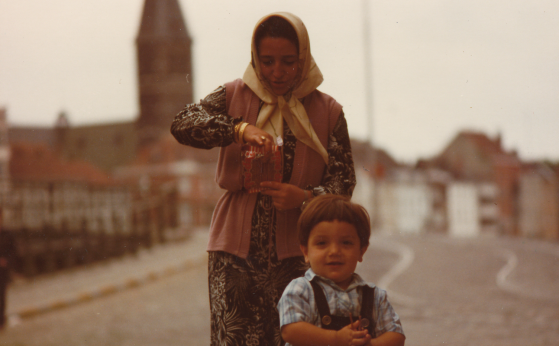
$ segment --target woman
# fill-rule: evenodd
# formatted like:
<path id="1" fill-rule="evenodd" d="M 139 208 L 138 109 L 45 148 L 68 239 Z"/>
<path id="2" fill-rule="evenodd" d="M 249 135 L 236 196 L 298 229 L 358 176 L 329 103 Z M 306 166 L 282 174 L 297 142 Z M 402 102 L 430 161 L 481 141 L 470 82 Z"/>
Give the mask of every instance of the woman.
<path id="1" fill-rule="evenodd" d="M 219 200 L 213 215 L 208 248 L 212 345 L 282 345 L 276 306 L 286 285 L 294 278 L 302 275 L 306 268 L 297 242 L 296 225 L 301 206 L 314 196 L 326 193 L 351 195 L 356 182 L 347 127 L 341 106 L 331 97 L 315 89 L 324 80 L 311 55 L 308 35 L 300 18 L 288 13 L 274 13 L 261 19 L 255 28 L 252 41 L 252 59 L 243 77 L 217 89 L 198 104 L 187 105 L 176 117 L 170 130 L 180 143 L 199 148 L 221 147 L 216 176 L 216 181 L 226 192 Z M 281 145 L 282 165 L 281 182 L 267 181 L 260 185 L 267 190 L 249 194 L 243 184 L 242 144 L 262 147 L 265 152 L 271 152 L 275 145 Z"/>

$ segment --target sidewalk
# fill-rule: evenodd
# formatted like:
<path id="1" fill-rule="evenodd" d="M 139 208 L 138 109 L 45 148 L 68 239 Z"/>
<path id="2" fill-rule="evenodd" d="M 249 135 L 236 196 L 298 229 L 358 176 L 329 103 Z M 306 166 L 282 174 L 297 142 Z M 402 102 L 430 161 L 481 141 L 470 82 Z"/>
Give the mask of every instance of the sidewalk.
<path id="1" fill-rule="evenodd" d="M 8 286 L 7 301 L 7 307 L 8 323 L 16 323 L 20 319 L 34 316 L 46 312 L 59 309 L 138 286 L 166 277 L 205 263 L 207 259 L 206 248 L 208 237 L 208 229 L 198 229 L 192 233 L 191 238 L 186 241 L 176 243 L 160 244 L 151 249 L 142 249 L 135 255 L 128 255 L 102 263 L 96 263 L 91 265 L 32 279 L 13 282 Z"/>

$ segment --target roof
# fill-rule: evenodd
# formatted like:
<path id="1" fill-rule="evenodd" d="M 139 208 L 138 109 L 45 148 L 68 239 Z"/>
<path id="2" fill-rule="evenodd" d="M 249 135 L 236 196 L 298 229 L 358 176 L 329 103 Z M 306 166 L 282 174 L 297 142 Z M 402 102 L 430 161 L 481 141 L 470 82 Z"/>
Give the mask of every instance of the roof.
<path id="1" fill-rule="evenodd" d="M 140 151 L 134 164 L 145 165 L 175 162 L 185 160 L 190 160 L 206 164 L 213 164 L 217 163 L 220 148 L 214 148 L 209 150 L 203 149 L 199 149 L 192 147 L 183 145 L 177 142 L 175 138 L 169 133 L 167 133 L 151 146 L 142 148 Z"/>
<path id="2" fill-rule="evenodd" d="M 438 156 L 431 160 L 421 161 L 421 166 L 425 168 L 434 167 L 450 171 L 454 176 L 466 179 L 485 180 L 494 179 L 495 169 L 502 169 L 511 168 L 516 169 L 520 167 L 520 161 L 515 151 L 507 151 L 502 147 L 500 135 L 493 139 L 489 138 L 486 134 L 480 132 L 466 131 L 461 131 L 453 139 Z"/>
<path id="3" fill-rule="evenodd" d="M 44 182 L 70 181 L 75 182 L 82 182 L 98 184 L 113 184 L 112 178 L 106 173 L 87 162 L 81 161 L 64 161 L 44 144 L 26 143 L 16 143 L 11 146 L 12 155 L 9 165 L 10 175 L 12 179 L 19 181 Z"/>
<path id="4" fill-rule="evenodd" d="M 461 137 L 466 140 L 472 143 L 476 147 L 483 150 L 487 155 L 491 155 L 506 154 L 504 150 L 501 145 L 501 139 L 499 135 L 495 140 L 491 140 L 485 133 L 464 131 L 457 134 L 457 139 Z"/>
<path id="5" fill-rule="evenodd" d="M 457 135 L 455 139 L 447 148 L 448 149 L 452 144 L 461 140 L 469 142 L 474 147 L 478 150 L 478 153 L 492 159 L 496 164 L 517 165 L 521 162 L 519 161 L 516 151 L 511 151 L 507 152 L 502 146 L 501 140 L 501 136 L 499 135 L 493 140 L 489 138 L 486 134 L 478 132 L 462 131 Z"/>
<path id="6" fill-rule="evenodd" d="M 356 168 L 362 168 L 371 173 L 375 172 L 377 177 L 382 177 L 387 173 L 398 167 L 402 166 L 386 152 L 382 149 L 378 148 L 373 149 L 373 148 L 369 142 L 355 139 L 351 139 L 352 154 L 354 161 L 354 165 Z"/>

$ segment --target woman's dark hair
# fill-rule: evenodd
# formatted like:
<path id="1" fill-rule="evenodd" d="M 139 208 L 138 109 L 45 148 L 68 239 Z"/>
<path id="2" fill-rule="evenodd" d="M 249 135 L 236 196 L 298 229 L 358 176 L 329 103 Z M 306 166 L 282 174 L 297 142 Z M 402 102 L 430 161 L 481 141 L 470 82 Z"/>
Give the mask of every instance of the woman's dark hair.
<path id="1" fill-rule="evenodd" d="M 370 221 L 367 211 L 360 205 L 351 202 L 349 197 L 339 195 L 327 194 L 314 198 L 303 211 L 298 221 L 297 227 L 298 231 L 300 245 L 307 246 L 310 234 L 313 228 L 318 224 L 322 222 L 331 222 L 335 220 L 348 223 L 354 226 L 357 232 L 360 242 L 361 248 L 369 245 L 369 240 L 371 232 Z"/>
<path id="2" fill-rule="evenodd" d="M 288 40 L 296 46 L 298 52 L 299 44 L 297 34 L 295 30 L 289 22 L 285 19 L 281 17 L 277 16 L 272 16 L 260 24 L 256 30 L 254 38 L 256 46 L 258 52 L 259 50 L 260 43 L 262 39 L 267 37 L 278 38 L 284 38 Z"/>

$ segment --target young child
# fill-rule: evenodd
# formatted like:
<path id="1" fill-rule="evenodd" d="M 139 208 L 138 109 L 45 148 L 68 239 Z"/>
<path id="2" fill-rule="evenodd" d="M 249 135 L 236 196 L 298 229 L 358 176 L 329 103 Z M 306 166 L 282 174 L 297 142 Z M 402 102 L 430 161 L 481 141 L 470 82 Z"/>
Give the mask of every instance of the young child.
<path id="1" fill-rule="evenodd" d="M 299 219 L 298 226 L 300 245 L 306 261 L 310 266 L 304 276 L 293 280 L 286 288 L 278 304 L 282 338 L 290 345 L 404 345 L 405 339 L 399 318 L 388 301 L 385 291 L 365 282 L 358 274 L 354 273 L 357 263 L 361 262 L 369 244 L 370 230 L 370 223 L 368 215 L 364 208 L 351 202 L 347 197 L 336 195 L 323 195 L 312 200 L 305 209 Z"/>

